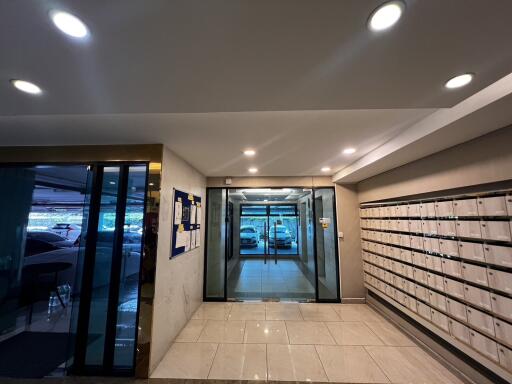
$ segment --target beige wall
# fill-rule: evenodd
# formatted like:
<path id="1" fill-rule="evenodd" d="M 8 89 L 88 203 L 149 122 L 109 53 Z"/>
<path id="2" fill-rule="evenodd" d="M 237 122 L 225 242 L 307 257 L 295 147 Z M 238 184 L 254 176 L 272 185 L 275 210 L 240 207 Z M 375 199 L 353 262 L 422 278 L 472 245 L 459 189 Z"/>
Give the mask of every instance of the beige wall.
<path id="1" fill-rule="evenodd" d="M 358 184 L 359 202 L 367 202 L 425 193 L 455 188 L 461 188 L 486 183 L 493 183 L 512 179 L 512 125 L 467 142 L 362 181 Z"/>
<path id="2" fill-rule="evenodd" d="M 204 224 L 201 229 L 201 247 L 176 257 L 170 260 L 172 224 L 173 216 L 173 188 L 188 192 L 201 197 L 204 205 L 206 195 L 205 191 L 206 183 L 206 178 L 164 146 L 163 154 L 160 210 L 155 289 L 150 366 L 150 372 L 153 371 L 169 348 L 174 339 L 198 307 L 202 301 L 204 246 Z M 205 209 L 202 209 L 202 223 L 205 222 Z"/>
<path id="3" fill-rule="evenodd" d="M 360 229 L 359 220 L 358 197 L 357 189 L 355 185 L 336 185 L 336 198 L 338 222 L 338 231 L 343 233 L 343 238 L 338 238 L 340 265 L 341 287 L 341 295 L 343 303 L 363 299 L 365 295 L 365 290 L 363 282 L 363 274 L 361 254 Z"/>

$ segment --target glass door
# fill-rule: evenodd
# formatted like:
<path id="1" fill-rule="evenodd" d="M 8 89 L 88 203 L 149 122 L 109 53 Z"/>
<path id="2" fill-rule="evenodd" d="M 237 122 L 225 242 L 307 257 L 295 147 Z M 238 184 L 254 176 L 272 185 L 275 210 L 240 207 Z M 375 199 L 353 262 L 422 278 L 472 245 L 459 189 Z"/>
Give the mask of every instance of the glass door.
<path id="1" fill-rule="evenodd" d="M 82 235 L 80 249 L 84 256 L 80 304 L 77 316 L 75 354 L 73 361 L 73 372 L 79 374 L 92 374 L 133 373 L 136 348 L 140 266 L 142 257 L 144 216 L 147 176 L 147 164 L 125 164 L 115 166 L 97 165 L 93 167 L 93 177 L 91 185 L 90 206 L 86 228 Z"/>

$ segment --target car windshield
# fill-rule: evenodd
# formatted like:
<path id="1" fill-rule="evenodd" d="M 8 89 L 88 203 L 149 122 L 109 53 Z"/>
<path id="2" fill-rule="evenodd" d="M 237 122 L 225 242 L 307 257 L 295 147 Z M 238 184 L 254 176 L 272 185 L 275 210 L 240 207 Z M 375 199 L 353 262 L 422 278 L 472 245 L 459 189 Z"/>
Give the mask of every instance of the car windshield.
<path id="1" fill-rule="evenodd" d="M 48 232 L 29 232 L 27 235 L 28 237 L 39 240 L 50 242 L 65 241 L 66 239 L 54 233 Z"/>
<path id="2" fill-rule="evenodd" d="M 241 228 L 241 233 L 256 233 L 256 230 L 254 228 L 250 227 L 244 227 L 246 228 Z"/>
<path id="3" fill-rule="evenodd" d="M 287 228 L 283 226 L 277 226 L 276 231 L 278 233 L 283 233 L 287 232 Z"/>

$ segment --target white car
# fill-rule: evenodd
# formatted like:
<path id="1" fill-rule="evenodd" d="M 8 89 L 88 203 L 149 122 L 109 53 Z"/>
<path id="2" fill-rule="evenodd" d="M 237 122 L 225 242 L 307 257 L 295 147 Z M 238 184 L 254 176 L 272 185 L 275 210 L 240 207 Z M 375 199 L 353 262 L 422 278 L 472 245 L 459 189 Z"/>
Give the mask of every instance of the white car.
<path id="1" fill-rule="evenodd" d="M 81 233 L 82 230 L 80 225 L 75 224 L 63 223 L 56 223 L 50 230 L 55 233 L 69 240 L 74 242 L 78 238 Z"/>
<path id="2" fill-rule="evenodd" d="M 259 238 L 259 234 L 255 227 L 250 225 L 245 225 L 240 227 L 240 246 L 243 247 L 256 247 L 258 246 Z"/>

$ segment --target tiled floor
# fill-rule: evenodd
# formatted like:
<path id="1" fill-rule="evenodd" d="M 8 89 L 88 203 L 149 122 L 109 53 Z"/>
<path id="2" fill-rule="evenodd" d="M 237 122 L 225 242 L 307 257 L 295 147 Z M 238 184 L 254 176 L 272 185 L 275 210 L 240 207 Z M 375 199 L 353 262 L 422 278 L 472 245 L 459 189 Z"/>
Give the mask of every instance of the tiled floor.
<path id="1" fill-rule="evenodd" d="M 462 381 L 379 314 L 366 305 L 344 304 L 252 303 L 203 303 L 183 330 L 153 373 L 152 378 L 304 381 L 358 383 L 460 384 Z"/>
<path id="2" fill-rule="evenodd" d="M 306 268 L 300 261 L 298 256 L 294 259 L 278 259 L 276 264 L 271 255 L 265 264 L 262 258 L 252 259 L 242 259 L 231 272 L 228 278 L 228 297 L 233 299 L 256 300 L 260 300 L 266 298 L 283 298 L 291 300 L 303 300 L 314 299 L 315 295 L 315 290 L 313 285 L 308 279 L 302 269 Z"/>

